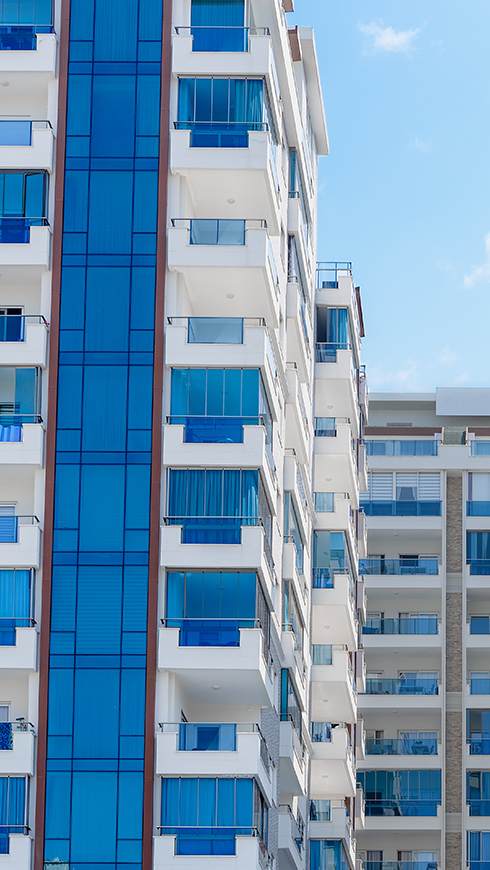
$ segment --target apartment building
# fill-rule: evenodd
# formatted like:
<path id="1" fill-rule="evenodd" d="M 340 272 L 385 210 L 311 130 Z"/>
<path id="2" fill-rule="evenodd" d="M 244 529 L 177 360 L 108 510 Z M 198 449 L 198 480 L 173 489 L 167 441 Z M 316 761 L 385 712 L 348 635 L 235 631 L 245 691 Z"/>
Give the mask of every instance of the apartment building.
<path id="1" fill-rule="evenodd" d="M 405 870 L 461 869 L 486 870 L 490 854 L 490 807 L 486 791 L 489 780 L 489 655 L 490 607 L 488 544 L 490 532 L 490 390 L 447 388 L 431 394 L 370 394 L 370 426 L 366 430 L 366 445 L 370 469 L 367 491 L 360 496 L 369 524 L 369 557 L 360 561 L 360 574 L 365 580 L 369 604 L 363 638 L 367 667 L 366 693 L 359 698 L 366 731 L 366 759 L 359 762 L 358 779 L 366 798 L 366 825 L 357 842 L 365 870 L 399 867 Z"/>
<path id="2" fill-rule="evenodd" d="M 313 32 L 286 24 L 293 0 L 93 0 L 21 0 L 0 6 L 0 812 L 0 864 L 11 870 L 181 868 L 355 870 L 355 832 L 363 827 L 363 798 L 355 782 L 355 760 L 365 756 L 356 692 L 365 688 L 359 625 L 365 620 L 364 581 L 358 579 L 358 559 L 367 557 L 364 515 L 359 509 L 359 490 L 367 487 L 363 433 L 367 412 L 366 379 L 359 360 L 363 310 L 349 263 L 316 264 L 318 160 L 329 148 Z"/>

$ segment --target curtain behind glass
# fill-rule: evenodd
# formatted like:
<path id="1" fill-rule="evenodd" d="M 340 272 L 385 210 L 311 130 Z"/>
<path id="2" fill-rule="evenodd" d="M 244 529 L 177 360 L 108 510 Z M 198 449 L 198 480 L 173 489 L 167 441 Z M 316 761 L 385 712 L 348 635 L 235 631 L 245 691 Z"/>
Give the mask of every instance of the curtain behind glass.
<path id="1" fill-rule="evenodd" d="M 191 21 L 193 40 L 193 51 L 244 51 L 247 47 L 245 28 L 245 5 L 244 0 L 192 0 L 191 13 Z"/>

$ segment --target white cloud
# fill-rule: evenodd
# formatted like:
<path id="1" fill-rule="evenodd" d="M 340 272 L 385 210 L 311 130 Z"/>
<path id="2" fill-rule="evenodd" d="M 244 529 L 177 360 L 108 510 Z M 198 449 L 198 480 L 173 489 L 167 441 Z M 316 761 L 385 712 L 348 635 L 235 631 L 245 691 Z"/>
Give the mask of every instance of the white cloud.
<path id="1" fill-rule="evenodd" d="M 396 30 L 390 26 L 384 27 L 372 22 L 367 25 L 358 24 L 358 28 L 364 35 L 372 39 L 371 47 L 374 52 L 397 53 L 403 53 L 407 54 L 411 51 L 413 42 L 420 32 L 420 29 L 402 31 Z"/>
<path id="2" fill-rule="evenodd" d="M 464 277 L 464 287 L 467 289 L 471 289 L 477 284 L 483 281 L 490 281 L 490 232 L 485 237 L 485 247 L 487 258 L 487 262 L 480 266 L 474 267 L 469 274 Z"/>
<path id="3" fill-rule="evenodd" d="M 422 141 L 416 134 L 415 138 L 411 144 L 411 147 L 425 153 L 431 151 L 431 147 L 430 143 Z"/>
<path id="4" fill-rule="evenodd" d="M 458 358 L 456 354 L 447 346 L 441 350 L 438 359 L 438 363 L 445 365 L 455 362 Z"/>
<path id="5" fill-rule="evenodd" d="M 460 375 L 454 379 L 454 385 L 461 385 L 470 382 L 471 380 L 470 376 L 467 374 L 462 374 Z"/>

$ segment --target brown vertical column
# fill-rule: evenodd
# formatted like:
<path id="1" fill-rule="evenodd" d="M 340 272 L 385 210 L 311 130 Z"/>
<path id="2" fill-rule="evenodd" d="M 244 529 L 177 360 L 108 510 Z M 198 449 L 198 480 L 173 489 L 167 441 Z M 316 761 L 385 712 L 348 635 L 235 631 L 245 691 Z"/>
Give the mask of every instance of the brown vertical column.
<path id="1" fill-rule="evenodd" d="M 51 317 L 47 417 L 45 481 L 45 505 L 43 535 L 42 590 L 39 659 L 39 700 L 37 749 L 34 870 L 44 870 L 44 829 L 46 786 L 47 730 L 49 663 L 50 621 L 54 511 L 57 400 L 61 278 L 61 270 L 66 128 L 70 11 L 70 0 L 62 0 L 59 40 L 59 78 L 56 159 L 55 203 L 52 225 L 52 266 Z"/>
<path id="2" fill-rule="evenodd" d="M 152 870 L 154 821 L 153 822 L 155 754 L 155 704 L 157 665 L 158 586 L 160 555 L 162 449 L 162 414 L 164 362 L 165 284 L 167 253 L 167 214 L 170 137 L 170 108 L 172 28 L 172 0 L 163 0 L 162 66 L 161 74 L 160 133 L 157 243 L 153 397 L 151 487 L 150 508 L 149 567 L 147 642 L 144 781 L 142 870 Z"/>
<path id="3" fill-rule="evenodd" d="M 448 477 L 447 482 L 446 545 L 446 617 L 445 621 L 446 643 L 446 718 L 445 751 L 446 775 L 445 790 L 446 832 L 446 859 L 445 866 L 446 870 L 461 870 L 462 854 L 462 819 L 463 805 L 462 782 L 463 732 L 462 694 L 464 685 L 463 676 L 463 624 L 462 569 L 463 557 L 462 548 L 463 498 L 461 477 Z"/>

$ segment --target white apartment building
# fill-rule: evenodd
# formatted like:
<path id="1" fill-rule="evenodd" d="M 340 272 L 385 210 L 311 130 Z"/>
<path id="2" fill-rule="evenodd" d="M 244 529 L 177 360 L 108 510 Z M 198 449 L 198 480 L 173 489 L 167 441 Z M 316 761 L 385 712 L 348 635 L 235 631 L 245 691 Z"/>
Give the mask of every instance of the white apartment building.
<path id="1" fill-rule="evenodd" d="M 364 435 L 368 399 L 359 346 L 364 332 L 359 288 L 354 287 L 351 263 L 317 263 L 318 160 L 329 148 L 314 36 L 310 28 L 287 27 L 293 0 L 55 0 L 20 0 L 0 7 L 0 834 L 0 869 L 154 870 L 356 870 L 356 838 L 364 829 L 364 800 L 356 781 L 356 763 L 364 758 L 364 736 L 356 696 L 367 687 L 359 632 L 366 619 L 364 579 L 358 575 L 358 560 L 367 558 L 366 526 L 358 491 L 367 487 Z"/>
<path id="2" fill-rule="evenodd" d="M 490 390 L 449 388 L 430 394 L 370 394 L 370 425 L 365 435 L 370 470 L 367 491 L 360 496 L 369 522 L 369 557 L 359 563 L 369 602 L 363 637 L 367 668 L 366 693 L 359 698 L 366 732 L 366 759 L 359 762 L 358 779 L 366 794 L 366 825 L 357 842 L 365 870 L 383 870 L 394 867 L 485 870 L 488 861 L 490 836 L 490 807 L 486 793 L 488 777 L 489 659 L 488 641 L 490 605 L 488 548 L 490 511 Z"/>

